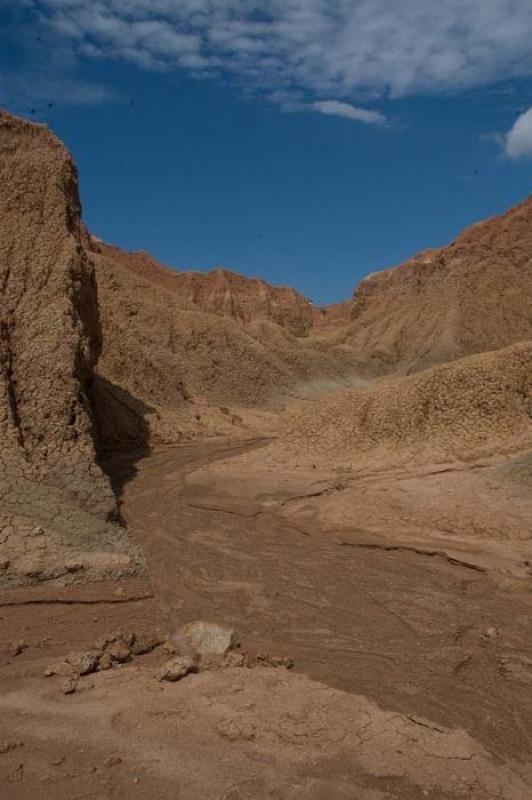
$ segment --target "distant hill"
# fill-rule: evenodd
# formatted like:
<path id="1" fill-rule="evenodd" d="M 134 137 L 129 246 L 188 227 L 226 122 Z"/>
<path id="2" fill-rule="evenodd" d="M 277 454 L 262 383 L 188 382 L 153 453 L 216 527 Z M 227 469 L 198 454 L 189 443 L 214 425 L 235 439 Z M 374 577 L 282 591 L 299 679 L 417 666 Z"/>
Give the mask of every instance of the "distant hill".
<path id="1" fill-rule="evenodd" d="M 350 346 L 359 368 L 372 374 L 384 374 L 392 371 L 411 372 L 468 355 L 496 349 L 532 338 L 532 197 L 504 214 L 470 227 L 446 248 L 424 252 L 397 267 L 375 273 L 361 282 L 355 291 L 352 309 L 352 321 L 336 340 Z"/>

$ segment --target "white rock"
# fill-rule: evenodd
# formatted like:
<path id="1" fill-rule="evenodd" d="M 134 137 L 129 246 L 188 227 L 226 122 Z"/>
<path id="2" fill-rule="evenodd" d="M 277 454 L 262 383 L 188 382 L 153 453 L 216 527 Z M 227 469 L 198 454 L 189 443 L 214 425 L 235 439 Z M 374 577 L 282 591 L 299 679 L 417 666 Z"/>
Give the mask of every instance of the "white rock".
<path id="1" fill-rule="evenodd" d="M 223 655 L 232 649 L 235 644 L 235 636 L 234 631 L 216 624 L 202 621 L 198 621 L 187 625 L 182 630 L 182 635 L 190 645 L 193 651 L 201 655 Z"/>

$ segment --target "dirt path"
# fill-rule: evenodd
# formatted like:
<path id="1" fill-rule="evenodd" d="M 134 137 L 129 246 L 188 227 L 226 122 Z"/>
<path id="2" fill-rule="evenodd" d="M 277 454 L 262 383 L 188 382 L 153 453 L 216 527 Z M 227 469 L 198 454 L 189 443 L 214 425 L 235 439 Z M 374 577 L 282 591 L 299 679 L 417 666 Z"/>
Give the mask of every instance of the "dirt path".
<path id="1" fill-rule="evenodd" d="M 212 618 L 235 626 L 246 646 L 293 657 L 299 670 L 330 685 L 370 697 L 389 709 L 422 715 L 446 725 L 463 727 L 497 753 L 528 757 L 532 751 L 532 699 L 529 688 L 532 683 L 532 594 L 498 592 L 486 575 L 437 556 L 340 546 L 307 521 L 303 529 L 273 512 L 257 513 L 246 502 L 232 504 L 231 511 L 208 510 L 189 504 L 181 493 L 185 474 L 210 461 L 242 450 L 208 446 L 163 451 L 139 462 L 136 477 L 124 486 L 123 510 L 151 566 L 156 598 L 170 629 L 194 618 Z"/>
<path id="2" fill-rule="evenodd" d="M 186 622 L 202 618 L 234 626 L 246 649 L 294 658 L 297 672 L 380 706 L 393 721 L 399 715 L 421 731 L 429 719 L 434 730 L 461 729 L 496 759 L 514 764 L 518 775 L 529 775 L 532 749 L 532 595 L 500 591 L 487 575 L 440 557 L 406 551 L 342 546 L 307 517 L 301 527 L 294 519 L 234 498 L 220 510 L 216 491 L 199 506 L 183 489 L 186 475 L 202 466 L 262 444 L 204 444 L 167 449 L 136 460 L 129 456 L 115 456 L 108 464 L 128 522 L 149 563 L 155 598 L 127 603 L 99 603 L 88 605 L 40 605 L 0 609 L 0 644 L 24 638 L 29 646 L 18 657 L 0 659 L 4 717 L 17 727 L 29 715 L 35 715 L 27 737 L 42 729 L 39 758 L 52 759 L 58 747 L 52 735 L 64 736 L 66 718 L 53 694 L 43 695 L 43 668 L 56 656 L 91 645 L 102 633 L 122 627 L 170 632 Z M 142 782 L 143 792 L 133 794 L 130 771 L 110 780 L 108 773 L 88 769 L 98 744 L 116 748 L 116 720 L 131 701 L 127 676 L 135 671 L 125 667 L 122 677 L 101 677 L 89 703 L 76 700 L 68 735 L 85 737 L 76 766 L 53 791 L 47 783 L 42 794 L 35 793 L 35 783 L 12 785 L 17 753 L 0 757 L 10 759 L 6 799 L 94 797 L 102 799 L 135 796 L 172 797 L 173 780 L 163 768 L 159 778 Z M 409 785 L 383 784 L 366 794 L 342 793 L 335 782 L 345 764 L 332 761 L 323 769 L 332 782 L 302 793 L 300 797 L 423 798 L 427 794 Z M 121 740 L 133 747 L 156 700 L 142 675 L 134 685 L 145 713 L 129 720 Z M 271 794 L 264 787 L 248 794 L 218 792 L 213 797 L 241 798 L 286 797 L 285 788 Z M 72 779 L 86 773 L 97 788 L 87 794 L 72 792 Z M 109 733 L 103 739 L 82 714 L 100 714 L 103 727 L 108 715 Z M 312 685 L 294 683 L 294 697 L 306 710 Z M 217 689 L 200 676 L 207 697 L 215 697 Z M 429 794 L 435 799 L 463 796 L 450 792 Z M 234 690 L 226 680 L 227 705 L 231 706 Z M 166 753 L 153 758 L 165 764 L 171 757 Z M 189 724 L 194 727 L 194 705 L 189 709 Z M 198 790 L 182 797 L 207 796 Z M 10 733 L 0 725 L 0 739 Z"/>

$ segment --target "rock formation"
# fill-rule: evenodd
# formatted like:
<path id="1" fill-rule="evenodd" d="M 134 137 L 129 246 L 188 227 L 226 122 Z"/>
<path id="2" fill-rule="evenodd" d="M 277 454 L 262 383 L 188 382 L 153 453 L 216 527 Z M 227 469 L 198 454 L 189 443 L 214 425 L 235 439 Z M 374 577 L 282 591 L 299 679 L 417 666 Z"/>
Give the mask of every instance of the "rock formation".
<path id="1" fill-rule="evenodd" d="M 133 547 L 127 556 L 128 545 L 124 531 L 111 523 L 117 515 L 116 501 L 108 480 L 97 463 L 87 391 L 102 343 L 94 273 L 82 246 L 76 169 L 64 146 L 43 126 L 34 125 L 2 112 L 0 116 L 0 277 L 2 288 L 2 303 L 0 311 L 0 540 L 3 558 L 9 562 L 0 575 L 0 583 L 29 582 L 45 577 L 55 580 L 61 571 L 73 581 L 77 573 L 91 571 L 88 565 L 69 570 L 65 562 L 60 565 L 62 548 L 71 549 L 78 545 L 95 547 L 92 537 L 109 538 L 108 548 L 113 551 L 112 532 L 123 555 L 118 559 L 132 574 L 140 570 L 140 559 Z M 42 537 L 41 557 L 35 559 L 33 547 L 24 543 L 35 531 Z M 54 547 L 57 551 L 57 561 L 50 567 Z"/>
<path id="2" fill-rule="evenodd" d="M 349 347 L 329 345 L 313 335 L 305 335 L 312 316 L 323 314 L 295 292 L 268 286 L 263 282 L 228 273 L 175 273 L 144 254 L 129 254 L 92 239 L 88 253 L 95 270 L 102 330 L 102 349 L 90 395 L 102 440 L 111 446 L 157 438 L 172 441 L 188 431 L 196 413 L 195 401 L 221 407 L 258 407 L 288 397 L 301 385 L 327 380 L 340 387 L 353 375 Z"/>
<path id="3" fill-rule="evenodd" d="M 127 252 L 92 238 L 93 249 L 112 260 L 118 262 L 139 278 L 162 288 L 175 295 L 180 306 L 186 310 L 196 310 L 228 317 L 245 324 L 260 319 L 271 320 L 298 336 L 305 335 L 323 315 L 320 309 L 292 288 L 271 286 L 260 278 L 249 278 L 230 270 L 218 268 L 206 273 L 172 270 L 162 265 L 146 252 Z"/>
<path id="4" fill-rule="evenodd" d="M 496 351 L 471 356 L 412 375 L 383 380 L 364 390 L 339 391 L 292 408 L 288 415 L 285 435 L 270 448 L 292 461 L 352 465 L 365 461 L 375 465 L 388 461 L 419 458 L 423 460 L 460 459 L 532 447 L 532 343 L 526 342 Z M 263 451 L 258 457 L 263 460 L 267 457 Z"/>
<path id="5" fill-rule="evenodd" d="M 29 463 L 27 468 L 36 479 L 52 481 L 89 506 L 105 514 L 112 511 L 114 500 L 106 481 L 94 464 L 95 458 L 86 390 L 100 347 L 100 328 L 93 271 L 80 244 L 80 211 L 75 167 L 65 149 L 46 128 L 19 121 L 4 114 L 0 119 L 2 158 L 0 165 L 2 234 L 0 238 L 0 264 L 3 294 L 2 315 L 1 414 L 2 438 Z"/>
<path id="6" fill-rule="evenodd" d="M 532 197 L 501 216 L 493 218 L 469 228 L 447 247 L 422 253 L 398 267 L 375 273 L 362 281 L 355 291 L 351 325 L 337 338 L 352 347 L 359 368 L 367 373 L 410 372 L 475 353 L 497 349 L 532 338 L 532 315 L 529 310 L 532 293 Z"/>

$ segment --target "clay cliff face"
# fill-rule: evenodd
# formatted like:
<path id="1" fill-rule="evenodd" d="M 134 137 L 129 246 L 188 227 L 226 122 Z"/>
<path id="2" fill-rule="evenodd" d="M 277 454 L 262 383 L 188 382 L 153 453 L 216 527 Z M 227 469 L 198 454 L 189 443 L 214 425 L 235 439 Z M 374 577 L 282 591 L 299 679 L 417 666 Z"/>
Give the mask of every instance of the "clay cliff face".
<path id="1" fill-rule="evenodd" d="M 2 289 L 0 319 L 0 546 L 9 551 L 8 566 L 0 575 L 1 582 L 17 571 L 18 560 L 26 580 L 43 571 L 34 561 L 24 561 L 25 538 L 32 530 L 51 530 L 60 538 L 61 513 L 66 529 L 76 516 L 82 529 L 106 530 L 106 521 L 116 515 L 116 502 L 107 478 L 98 465 L 93 441 L 91 415 L 86 392 L 100 349 L 100 328 L 94 273 L 81 244 L 80 213 L 75 166 L 65 148 L 44 126 L 34 125 L 2 112 L 0 116 L 0 282 Z M 44 531 L 43 550 L 55 547 Z"/>
<path id="2" fill-rule="evenodd" d="M 305 335 L 317 320 L 322 319 L 323 313 L 308 300 L 293 289 L 286 287 L 275 287 L 258 278 L 249 278 L 232 271 L 219 268 L 206 273 L 177 271 L 166 268 L 145 252 L 126 252 L 92 238 L 93 250 L 119 263 L 138 277 L 175 295 L 183 309 L 196 310 L 229 317 L 243 324 L 262 319 L 271 320 L 298 336 Z"/>
<path id="3" fill-rule="evenodd" d="M 96 274 L 102 334 L 102 348 L 90 394 L 100 434 L 107 447 L 160 437 L 164 428 L 164 441 L 175 440 L 190 426 L 183 414 L 195 419 L 194 403 L 200 402 L 218 406 L 262 406 L 281 394 L 290 394 L 296 385 L 325 379 L 341 381 L 352 372 L 348 348 L 327 346 L 310 336 L 297 336 L 290 329 L 295 317 L 288 315 L 300 308 L 307 315 L 314 307 L 295 293 L 291 294 L 286 306 L 285 325 L 271 319 L 272 297 L 279 291 L 260 282 L 234 276 L 232 287 L 239 281 L 241 295 L 228 291 L 225 279 L 216 276 L 174 273 L 147 256 L 125 253 L 92 240 L 89 255 Z M 194 294 L 190 286 L 201 286 L 202 291 Z M 246 301 L 246 286 L 250 294 Z"/>
<path id="4" fill-rule="evenodd" d="M 0 270 L 3 294 L 1 325 L 2 364 L 0 377 L 2 438 L 18 451 L 36 477 L 57 483 L 91 507 L 108 513 L 114 502 L 103 475 L 96 469 L 86 388 L 99 354 L 100 334 L 94 275 L 80 243 L 80 214 L 76 170 L 65 148 L 46 128 L 29 124 L 3 114 L 0 118 L 0 140 L 2 144 L 0 211 Z"/>
<path id="5" fill-rule="evenodd" d="M 97 280 L 103 347 L 89 395 L 101 440 L 106 447 L 143 445 L 160 437 L 171 442 L 188 430 L 194 401 L 223 406 L 262 406 L 277 398 L 352 385 L 356 377 L 409 372 L 531 338 L 527 298 L 532 294 L 531 273 L 527 244 L 530 237 L 531 205 L 529 201 L 505 216 L 472 228 L 446 249 L 424 253 L 399 267 L 376 274 L 360 283 L 353 304 L 341 303 L 320 310 L 293 291 L 278 288 L 222 270 L 207 274 L 174 272 L 145 253 L 127 253 L 87 235 L 85 241 Z"/>
<path id="6" fill-rule="evenodd" d="M 532 316 L 530 306 L 532 294 L 532 198 L 507 213 L 469 228 L 448 247 L 422 253 L 399 267 L 376 273 L 362 281 L 355 291 L 351 325 L 338 338 L 351 346 L 360 369 L 375 374 L 397 371 L 408 372 L 483 351 L 494 350 L 532 338 Z"/>

